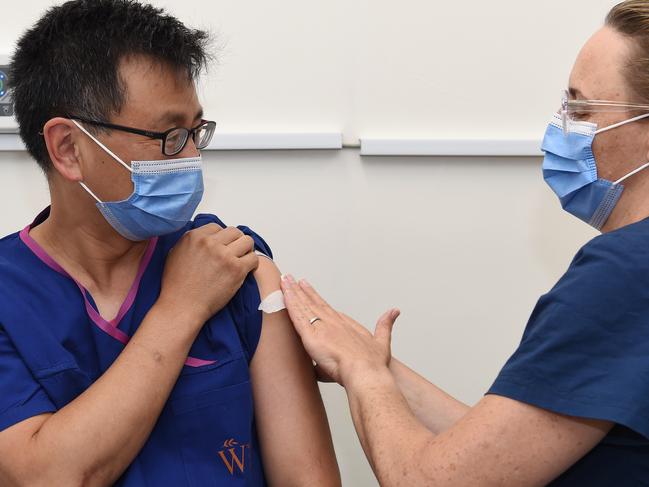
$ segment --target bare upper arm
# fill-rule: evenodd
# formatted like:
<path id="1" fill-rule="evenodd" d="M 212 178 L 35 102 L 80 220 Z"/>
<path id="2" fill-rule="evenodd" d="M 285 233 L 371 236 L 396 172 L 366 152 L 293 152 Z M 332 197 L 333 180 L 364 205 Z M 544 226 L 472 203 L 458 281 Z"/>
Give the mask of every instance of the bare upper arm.
<path id="1" fill-rule="evenodd" d="M 36 470 L 33 463 L 33 459 L 29 454 L 34 452 L 31 443 L 42 426 L 52 414 L 48 413 L 31 417 L 13 425 L 6 429 L 0 432 L 0 485 L 4 486 L 23 485 L 32 484 L 31 474 Z"/>
<path id="2" fill-rule="evenodd" d="M 599 443 L 613 426 L 611 422 L 566 416 L 500 396 L 487 395 L 453 427 L 433 439 L 428 446 L 429 454 L 433 459 L 435 476 L 447 482 L 439 485 L 461 485 L 542 486 L 553 480 L 575 463 Z"/>
<path id="3" fill-rule="evenodd" d="M 326 416 L 310 359 L 304 350 L 285 310 L 271 314 L 264 314 L 260 341 L 251 364 L 251 373 L 255 405 L 255 412 L 266 472 L 272 485 L 315 485 L 340 485 L 340 479 Z M 262 257 L 255 275 L 262 299 L 280 288 L 280 272 L 272 261 Z M 298 464 L 302 465 L 298 470 L 294 467 Z"/>

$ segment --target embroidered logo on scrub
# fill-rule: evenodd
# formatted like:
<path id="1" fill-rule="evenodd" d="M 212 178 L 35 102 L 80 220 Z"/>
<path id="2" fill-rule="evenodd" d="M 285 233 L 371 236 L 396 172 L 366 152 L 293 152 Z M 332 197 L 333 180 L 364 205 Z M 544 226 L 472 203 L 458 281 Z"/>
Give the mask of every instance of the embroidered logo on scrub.
<path id="1" fill-rule="evenodd" d="M 245 470 L 246 454 L 246 450 L 250 450 L 250 444 L 240 444 L 232 438 L 225 441 L 223 445 L 224 449 L 218 452 L 218 453 L 225 466 L 231 475 L 235 475 L 235 467 L 243 474 Z"/>

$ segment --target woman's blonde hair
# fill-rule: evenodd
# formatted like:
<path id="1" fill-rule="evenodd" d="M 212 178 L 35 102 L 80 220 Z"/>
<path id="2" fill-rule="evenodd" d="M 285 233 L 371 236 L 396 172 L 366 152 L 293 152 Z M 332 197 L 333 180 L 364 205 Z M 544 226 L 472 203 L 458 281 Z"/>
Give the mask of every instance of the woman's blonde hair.
<path id="1" fill-rule="evenodd" d="M 632 53 L 626 63 L 624 75 L 632 91 L 639 97 L 641 101 L 649 103 L 649 0 L 626 0 L 613 7 L 606 17 L 606 25 L 634 41 Z"/>

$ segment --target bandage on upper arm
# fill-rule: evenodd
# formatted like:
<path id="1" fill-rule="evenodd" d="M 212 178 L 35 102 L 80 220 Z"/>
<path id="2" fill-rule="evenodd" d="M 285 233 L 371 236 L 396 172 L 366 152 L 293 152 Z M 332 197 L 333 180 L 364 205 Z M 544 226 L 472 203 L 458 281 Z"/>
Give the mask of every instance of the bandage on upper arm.
<path id="1" fill-rule="evenodd" d="M 278 290 L 273 292 L 264 298 L 263 299 L 260 304 L 258 310 L 263 312 L 269 314 L 275 313 L 286 309 L 282 291 Z M 263 257 L 272 261 L 272 259 L 264 253 L 259 251 L 254 251 L 258 256 Z"/>

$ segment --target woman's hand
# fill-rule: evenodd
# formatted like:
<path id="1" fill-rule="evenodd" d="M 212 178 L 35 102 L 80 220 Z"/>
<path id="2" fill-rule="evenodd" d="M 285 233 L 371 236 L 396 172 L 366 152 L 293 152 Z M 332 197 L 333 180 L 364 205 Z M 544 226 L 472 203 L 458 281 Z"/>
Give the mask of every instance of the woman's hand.
<path id="1" fill-rule="evenodd" d="M 301 338 L 307 352 L 316 363 L 320 378 L 329 378 L 344 386 L 352 380 L 362 377 L 365 372 L 387 369 L 391 359 L 391 334 L 394 323 L 400 314 L 399 310 L 394 309 L 387 312 L 378 320 L 374 334 L 348 316 L 338 312 L 325 302 L 315 290 L 305 281 L 297 283 L 292 276 L 284 276 L 281 281 L 287 308 L 294 326 Z"/>

